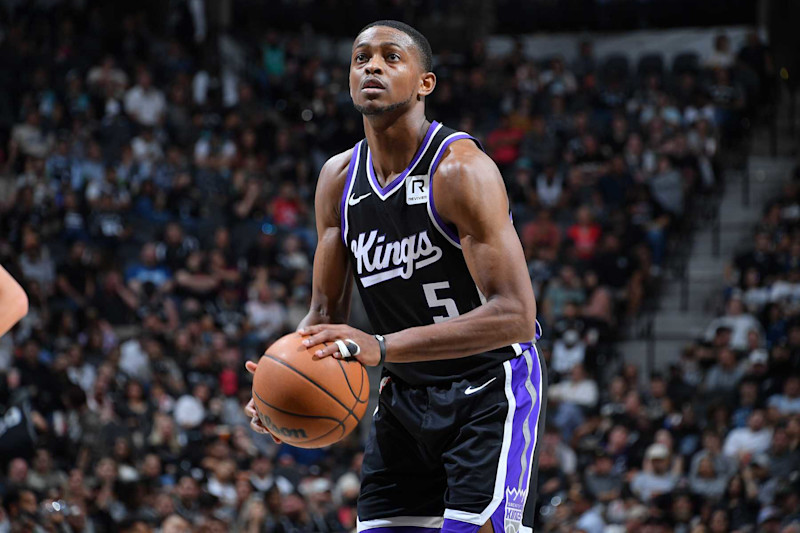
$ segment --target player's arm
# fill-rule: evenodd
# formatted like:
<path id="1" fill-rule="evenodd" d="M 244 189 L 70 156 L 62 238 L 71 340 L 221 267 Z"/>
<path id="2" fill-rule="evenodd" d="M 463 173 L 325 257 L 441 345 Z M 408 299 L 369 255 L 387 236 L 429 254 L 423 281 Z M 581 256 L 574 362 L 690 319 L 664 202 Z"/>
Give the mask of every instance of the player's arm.
<path id="1" fill-rule="evenodd" d="M 318 241 L 314 258 L 311 305 L 308 313 L 297 328 L 335 322 L 346 322 L 349 317 L 352 288 L 352 277 L 346 249 L 341 237 L 340 206 L 352 149 L 330 158 L 321 170 L 317 185 L 315 200 L 316 223 L 318 235 Z M 252 398 L 243 410 L 251 419 L 251 427 L 254 431 L 265 434 L 270 433 L 258 418 Z M 248 360 L 245 365 L 248 372 L 255 373 L 258 364 Z M 281 441 L 273 436 L 276 443 Z"/>
<path id="2" fill-rule="evenodd" d="M 387 361 L 397 363 L 460 358 L 520 342 L 531 341 L 535 334 L 536 304 L 521 245 L 508 213 L 508 201 L 503 180 L 495 164 L 470 141 L 456 141 L 451 146 L 434 177 L 432 191 L 439 214 L 457 227 L 464 256 L 473 279 L 486 299 L 486 303 L 469 312 L 441 323 L 411 328 L 386 335 Z M 362 351 L 357 357 L 366 365 L 376 365 L 379 360 L 379 349 L 376 339 L 345 325 L 305 327 L 308 346 L 339 339 L 350 338 L 360 345 Z M 317 353 L 321 356 L 339 356 L 337 346 L 333 344 Z"/>
<path id="3" fill-rule="evenodd" d="M 408 329 L 386 336 L 387 360 L 397 363 L 462 357 L 533 339 L 535 334 L 536 304 L 521 244 L 509 216 L 509 204 L 503 179 L 493 161 L 467 139 L 452 144 L 434 177 L 432 190 L 439 215 L 456 226 L 465 259 L 473 279 L 486 299 L 486 303 L 465 314 L 441 323 Z"/>
<path id="4" fill-rule="evenodd" d="M 12 276 L 0 265 L 0 337 L 10 330 L 13 326 L 27 314 L 29 304 L 27 295 L 22 288 Z"/>
<path id="5" fill-rule="evenodd" d="M 315 197 L 316 226 L 318 235 L 318 241 L 314 257 L 311 302 L 309 312 L 299 324 L 298 329 L 317 324 L 346 323 L 349 317 L 353 279 L 345 245 L 342 239 L 341 220 L 341 201 L 352 149 L 328 160 L 321 170 Z"/>

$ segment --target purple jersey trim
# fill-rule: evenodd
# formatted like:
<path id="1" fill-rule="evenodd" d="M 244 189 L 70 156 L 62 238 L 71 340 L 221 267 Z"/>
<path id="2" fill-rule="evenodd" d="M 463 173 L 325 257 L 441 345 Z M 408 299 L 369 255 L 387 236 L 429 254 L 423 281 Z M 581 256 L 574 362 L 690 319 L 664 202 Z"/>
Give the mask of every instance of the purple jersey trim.
<path id="1" fill-rule="evenodd" d="M 429 126 L 425 136 L 410 164 L 404 171 L 385 187 L 381 187 L 374 170 L 371 154 L 370 152 L 367 161 L 367 174 L 380 194 L 385 196 L 388 193 L 396 186 L 405 179 L 408 174 L 414 167 L 427 147 L 429 139 L 439 124 L 437 121 L 433 121 Z"/>
<path id="2" fill-rule="evenodd" d="M 342 195 L 340 213 L 341 220 L 340 220 L 342 239 L 347 247 L 345 230 L 346 224 L 346 206 L 347 198 L 355 170 L 355 162 L 358 158 L 361 147 L 361 140 L 354 147 L 352 156 L 349 164 L 347 176 Z"/>
<path id="3" fill-rule="evenodd" d="M 447 234 L 453 241 L 460 244 L 460 240 L 456 231 L 449 225 L 444 222 L 436 209 L 435 204 L 433 190 L 433 178 L 439 163 L 445 152 L 447 147 L 454 141 L 464 139 L 470 139 L 475 140 L 473 137 L 465 133 L 461 133 L 454 135 L 448 139 L 440 146 L 438 154 L 432 164 L 430 172 L 429 197 L 431 212 L 438 224 Z"/>

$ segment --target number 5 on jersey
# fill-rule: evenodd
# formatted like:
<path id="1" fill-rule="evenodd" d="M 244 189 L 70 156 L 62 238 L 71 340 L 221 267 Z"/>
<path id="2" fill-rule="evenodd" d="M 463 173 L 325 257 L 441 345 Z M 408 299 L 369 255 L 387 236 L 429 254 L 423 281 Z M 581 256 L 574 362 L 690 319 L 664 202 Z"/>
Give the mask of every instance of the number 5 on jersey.
<path id="1" fill-rule="evenodd" d="M 436 307 L 443 307 L 447 315 L 437 315 L 433 317 L 435 323 L 440 323 L 455 317 L 459 316 L 459 311 L 454 300 L 450 298 L 438 298 L 436 294 L 436 290 L 442 290 L 451 288 L 449 282 L 440 282 L 423 284 L 422 287 L 429 307 L 432 309 Z"/>

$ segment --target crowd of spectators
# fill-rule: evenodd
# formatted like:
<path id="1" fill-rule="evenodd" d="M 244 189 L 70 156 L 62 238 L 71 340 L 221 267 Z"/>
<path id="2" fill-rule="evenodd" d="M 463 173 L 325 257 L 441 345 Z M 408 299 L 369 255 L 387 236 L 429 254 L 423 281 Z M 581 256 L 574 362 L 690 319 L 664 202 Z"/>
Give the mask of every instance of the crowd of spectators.
<path id="1" fill-rule="evenodd" d="M 326 158 L 355 144 L 364 132 L 347 94 L 347 65 L 323 61 L 311 53 L 313 37 L 266 30 L 257 50 L 228 44 L 224 52 L 198 43 L 198 32 L 176 23 L 158 34 L 134 13 L 112 22 L 92 10 L 20 10 L 2 30 L 0 105 L 0 262 L 22 282 L 30 298 L 30 313 L 0 344 L 0 531 L 231 531 L 271 533 L 345 531 L 354 528 L 362 443 L 359 432 L 327 450 L 298 450 L 250 432 L 242 410 L 251 392 L 243 363 L 297 324 L 308 308 L 314 242 L 312 201 L 316 174 Z M 771 71 L 766 50 L 754 34 L 737 56 L 723 36 L 707 62 L 675 70 L 652 64 L 635 69 L 594 56 L 590 42 L 582 43 L 576 61 L 528 59 L 518 46 L 508 57 L 489 58 L 481 41 L 464 53 L 437 50 L 437 89 L 429 101 L 428 116 L 476 135 L 503 173 L 538 300 L 545 338 L 539 346 L 550 364 L 551 404 L 540 460 L 538 521 L 549 531 L 574 526 L 589 533 L 670 525 L 676 531 L 721 531 L 790 518 L 798 498 L 772 475 L 790 473 L 800 437 L 796 383 L 780 372 L 797 357 L 800 329 L 788 321 L 788 308 L 772 305 L 764 314 L 764 334 L 724 337 L 724 327 L 714 329 L 713 345 L 693 347 L 670 376 L 651 376 L 644 388 L 636 366 L 627 366 L 607 384 L 598 379 L 597 356 L 611 351 L 619 326 L 638 312 L 665 265 L 668 239 L 677 233 L 693 194 L 711 194 L 722 180 L 718 154 L 765 92 Z M 745 267 L 742 301 L 751 306 L 766 280 L 796 282 L 798 248 L 779 211 L 768 216 L 767 247 L 741 263 L 759 269 L 775 244 L 784 252 L 753 284 Z M 755 381 L 737 362 L 741 349 L 754 348 L 747 360 L 764 359 L 761 342 L 770 349 L 769 362 Z M 708 403 L 723 390 L 736 397 L 756 381 L 758 390 L 740 394 L 753 404 Z M 726 317 L 731 332 L 751 320 Z M 763 388 L 766 374 L 782 379 Z M 710 357 L 720 359 L 703 374 Z"/>

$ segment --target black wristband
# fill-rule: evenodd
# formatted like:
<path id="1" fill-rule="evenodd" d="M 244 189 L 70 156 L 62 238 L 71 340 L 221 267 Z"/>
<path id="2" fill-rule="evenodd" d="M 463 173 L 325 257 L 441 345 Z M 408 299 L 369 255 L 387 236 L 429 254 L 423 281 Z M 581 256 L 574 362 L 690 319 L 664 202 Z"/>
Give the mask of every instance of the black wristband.
<path id="1" fill-rule="evenodd" d="M 382 335 L 377 334 L 373 336 L 378 340 L 380 349 L 380 357 L 379 366 L 383 365 L 385 361 L 386 357 L 386 349 L 385 340 Z"/>

